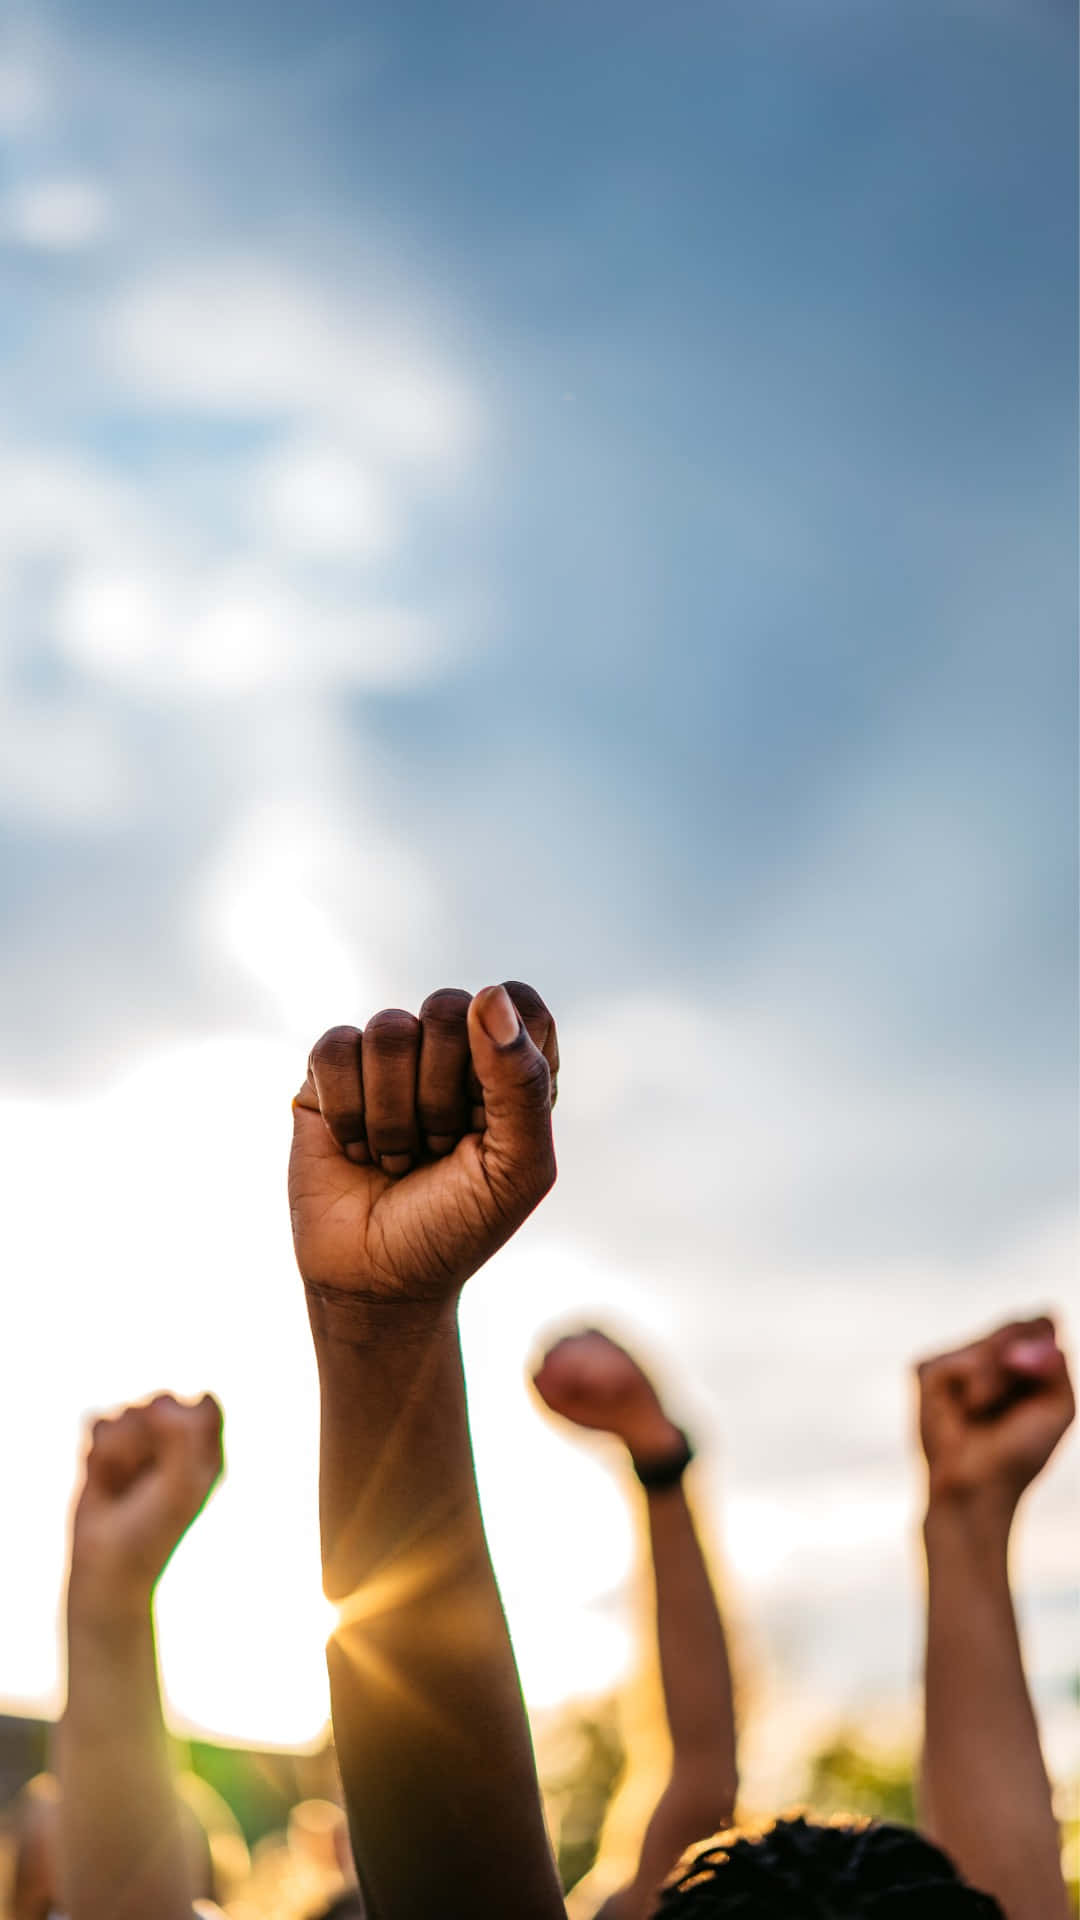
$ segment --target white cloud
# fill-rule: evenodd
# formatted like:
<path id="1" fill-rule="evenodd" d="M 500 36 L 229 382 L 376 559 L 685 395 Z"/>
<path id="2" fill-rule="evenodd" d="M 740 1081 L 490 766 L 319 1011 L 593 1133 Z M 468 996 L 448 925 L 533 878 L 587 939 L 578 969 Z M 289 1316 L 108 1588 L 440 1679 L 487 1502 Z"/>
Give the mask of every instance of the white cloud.
<path id="1" fill-rule="evenodd" d="M 76 177 L 29 180 L 10 190 L 0 205 L 0 233 L 24 246 L 51 253 L 77 252 L 98 244 L 107 233 L 110 223 L 109 199 L 100 184 L 89 178 Z"/>
<path id="2" fill-rule="evenodd" d="M 243 972 L 260 997 L 268 1017 L 306 1049 L 330 1023 L 355 1019 L 361 1023 L 384 1001 L 380 979 L 388 958 L 420 945 L 435 916 L 435 882 L 420 859 L 381 829 L 363 830 L 354 802 L 347 829 L 331 810 L 335 779 L 332 772 L 327 795 L 318 797 L 315 772 L 310 783 L 295 779 L 291 793 L 276 784 L 274 797 L 251 806 L 204 877 L 199 908 L 207 942 Z M 303 772 L 303 744 L 297 739 L 297 772 Z M 333 750 L 327 738 L 322 751 Z"/>
<path id="3" fill-rule="evenodd" d="M 317 287 L 264 262 L 227 256 L 170 269 L 137 283 L 118 298 L 103 321 L 101 346 L 114 374 L 124 385 L 156 401 L 218 415 L 261 414 L 285 419 L 320 420 L 349 437 L 363 456 L 436 466 L 460 459 L 468 450 L 475 429 L 476 404 L 461 380 L 428 348 L 409 339 L 407 316 L 357 306 L 344 292 L 331 299 Z"/>
<path id="4" fill-rule="evenodd" d="M 254 563 L 180 571 L 164 568 L 87 565 L 71 569 L 52 610 L 53 633 L 66 659 L 103 681 L 130 686 L 159 699 L 176 698 L 189 702 L 298 686 L 310 694 L 334 685 L 362 689 L 406 689 L 445 671 L 458 655 L 457 640 L 434 619 L 394 605 L 350 606 L 324 592 L 313 592 L 270 564 Z"/>
<path id="5" fill-rule="evenodd" d="M 120 480 L 109 470 L 66 449 L 43 449 L 34 446 L 0 445 L 0 491 L 5 505 L 0 521 L 0 556 L 9 562 L 63 558 L 78 555 L 110 563 L 163 542 L 168 524 L 159 506 L 149 505 L 134 483 Z"/>
<path id="6" fill-rule="evenodd" d="M 175 641 L 168 595 L 151 575 L 120 569 L 90 567 L 73 571 L 62 590 L 55 609 L 55 631 L 66 657 L 86 670 L 107 679 L 140 680 L 161 674 Z"/>
<path id="7" fill-rule="evenodd" d="M 922 1063 L 908 1074 L 895 1062 L 883 1077 L 874 1058 L 859 1059 L 825 1024 L 810 1025 L 791 981 L 789 993 L 760 997 L 707 1003 L 657 994 L 615 998 L 564 1028 L 567 1097 L 562 1122 L 569 1169 L 566 1198 L 581 1226 L 629 1253 L 636 1246 L 697 1270 L 718 1259 L 753 1269 L 788 1260 L 794 1248 L 808 1267 L 833 1259 L 872 1261 L 925 1252 L 938 1235 L 954 1237 L 957 1214 L 970 1215 L 976 1243 L 992 1197 L 1002 1200 L 1014 1234 L 1023 1222 L 1010 1196 L 1027 1192 L 1012 1089 L 959 1073 L 947 1062 L 937 1076 Z M 1068 1126 L 1070 1109 L 1061 1106 L 1060 1125 Z"/>
<path id="8" fill-rule="evenodd" d="M 345 449 L 317 440 L 287 446 L 267 460 L 256 478 L 253 503 L 257 516 L 285 549 L 318 559 L 366 560 L 387 551 L 395 531 L 384 482 Z"/>

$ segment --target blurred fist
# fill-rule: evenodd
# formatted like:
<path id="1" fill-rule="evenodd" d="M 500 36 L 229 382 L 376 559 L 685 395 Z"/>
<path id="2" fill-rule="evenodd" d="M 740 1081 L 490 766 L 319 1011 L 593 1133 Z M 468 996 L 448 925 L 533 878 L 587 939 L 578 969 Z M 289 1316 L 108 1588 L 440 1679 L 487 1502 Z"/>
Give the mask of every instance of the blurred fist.
<path id="1" fill-rule="evenodd" d="M 538 1394 L 552 1411 L 580 1426 L 609 1432 L 623 1440 L 636 1460 L 654 1462 L 679 1449 L 683 1436 L 667 1416 L 647 1375 L 627 1351 L 599 1330 L 589 1329 L 559 1340 L 547 1353 L 533 1377 Z"/>
<path id="2" fill-rule="evenodd" d="M 332 1028 L 311 1051 L 305 1083 L 295 1101 L 289 1191 L 294 1244 L 300 1272 L 311 1288 L 366 1299 L 444 1302 L 512 1235 L 552 1186 L 556 1170 L 550 1121 L 558 1059 L 554 1020 L 532 988 L 508 982 L 475 995 L 445 988 L 427 998 L 418 1017 L 396 1009 L 377 1013 L 364 1029 Z"/>
<path id="3" fill-rule="evenodd" d="M 75 1510 L 72 1545 L 72 1590 L 76 1597 L 88 1587 L 139 1603 L 147 1602 L 168 1558 L 205 1503 L 222 1470 L 222 1412 L 209 1394 L 195 1405 L 181 1403 L 168 1394 L 94 1423 L 86 1466 L 86 1479 Z"/>
<path id="4" fill-rule="evenodd" d="M 971 1345 L 924 1361 L 917 1367 L 920 1401 L 920 1434 L 929 1469 L 931 1501 L 987 1492 L 1011 1512 L 1024 1489 L 1041 1470 L 1074 1418 L 1075 1404 L 1065 1358 L 1056 1342 L 1054 1324 L 1047 1316 L 1011 1323 Z"/>

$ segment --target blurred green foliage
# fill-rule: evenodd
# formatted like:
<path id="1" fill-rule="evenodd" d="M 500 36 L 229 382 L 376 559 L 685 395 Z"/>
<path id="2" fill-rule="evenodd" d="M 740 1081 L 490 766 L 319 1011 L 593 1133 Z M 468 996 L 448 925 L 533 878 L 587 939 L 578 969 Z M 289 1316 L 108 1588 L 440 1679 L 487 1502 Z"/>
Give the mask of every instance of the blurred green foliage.
<path id="1" fill-rule="evenodd" d="M 554 1741 L 549 1740 L 542 1765 L 542 1785 L 549 1824 L 553 1836 L 560 1879 L 565 1894 L 590 1871 L 597 1858 L 607 1810 L 626 1769 L 626 1751 L 614 1702 L 564 1720 Z"/>
<path id="2" fill-rule="evenodd" d="M 911 1826 L 916 1824 L 914 1754 L 904 1750 L 877 1750 L 860 1741 L 857 1734 L 841 1728 L 809 1762 L 806 1800 L 816 1815 L 848 1812 Z"/>

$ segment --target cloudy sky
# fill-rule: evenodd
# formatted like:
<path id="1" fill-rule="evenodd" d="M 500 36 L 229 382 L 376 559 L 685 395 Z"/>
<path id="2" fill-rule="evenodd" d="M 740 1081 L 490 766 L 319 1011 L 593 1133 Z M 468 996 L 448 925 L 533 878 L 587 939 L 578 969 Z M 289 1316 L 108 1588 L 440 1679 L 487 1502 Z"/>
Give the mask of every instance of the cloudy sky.
<path id="1" fill-rule="evenodd" d="M 916 1622 L 904 1366 L 916 1352 L 1068 1294 L 1076 1207 L 1076 337 L 1075 18 L 1063 0 L 724 0 L 724 4 L 391 4 L 13 0 L 0 53 L 0 858 L 3 882 L 0 1123 L 9 1188 L 4 1537 L 9 1541 L 0 1694 L 29 1706 L 52 1697 L 64 1510 L 84 1411 L 164 1385 L 221 1392 L 229 1418 L 231 1481 L 169 1574 L 162 1607 L 165 1674 L 179 1714 L 232 1734 L 289 1739 L 315 1732 L 324 1708 L 312 1497 L 314 1390 L 280 1190 L 289 1098 L 317 1032 L 447 984 L 531 978 L 562 1020 L 561 1186 L 525 1239 L 477 1283 L 467 1312 L 479 1470 L 527 1688 L 537 1703 L 611 1677 L 624 1653 L 630 1530 L 617 1482 L 540 1424 L 521 1383 L 536 1330 L 581 1306 L 646 1339 L 713 1453 L 708 1514 L 730 1554 L 748 1634 L 780 1700 L 864 1705 L 909 1694 Z M 1034 1671 L 1053 1720 L 1071 1625 L 1060 1525 L 1076 1486 L 1064 1462 L 1037 1497 L 1022 1562 Z"/>

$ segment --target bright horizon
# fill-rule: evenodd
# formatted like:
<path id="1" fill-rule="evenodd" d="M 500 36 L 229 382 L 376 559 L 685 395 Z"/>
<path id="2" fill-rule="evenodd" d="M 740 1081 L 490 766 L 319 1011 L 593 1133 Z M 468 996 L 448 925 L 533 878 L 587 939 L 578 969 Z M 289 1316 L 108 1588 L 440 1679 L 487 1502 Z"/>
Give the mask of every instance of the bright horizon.
<path id="1" fill-rule="evenodd" d="M 176 1729 L 249 1746 L 306 1747 L 318 1741 L 329 1713 L 322 1648 L 334 1614 L 320 1592 L 316 1516 L 317 1398 L 300 1281 L 293 1264 L 284 1194 L 290 1096 L 303 1071 L 304 1047 L 244 1033 L 150 1056 L 102 1092 L 64 1101 L 0 1102 L 0 1152 L 21 1202 L 9 1238 L 9 1256 L 21 1279 L 22 1339 L 48 1360 L 50 1420 L 26 1447 L 41 1389 L 35 1373 L 10 1371 L 0 1427 L 8 1457 L 34 1463 L 0 1490 L 0 1528 L 18 1548 L 0 1655 L 0 1697 L 10 1709 L 53 1714 L 60 1704 L 56 1607 L 63 1581 L 64 1516 L 76 1481 L 84 1417 L 159 1390 L 217 1393 L 225 1409 L 226 1477 L 166 1571 L 157 1605 L 164 1684 Z M 823 1724 L 822 1682 L 785 1675 L 784 1624 L 794 1600 L 812 1590 L 821 1609 L 840 1598 L 855 1638 L 846 1648 L 851 1675 L 833 1674 L 840 1721 L 870 1677 L 892 1710 L 910 1688 L 918 1577 L 913 1545 L 919 1475 L 905 1445 L 902 1376 L 891 1383 L 892 1458 L 820 1474 L 792 1496 L 769 1473 L 741 1484 L 729 1461 L 740 1424 L 711 1396 L 663 1293 L 545 1227 L 543 1214 L 469 1286 L 463 1302 L 463 1340 L 484 1516 L 530 1706 L 542 1710 L 615 1691 L 636 1667 L 632 1488 L 613 1445 L 573 1434 L 536 1409 L 525 1372 L 542 1333 L 574 1323 L 605 1323 L 651 1360 L 701 1443 L 705 1478 L 698 1491 L 706 1534 L 726 1569 L 754 1658 L 773 1672 L 774 1725 Z M 1025 1540 L 1024 1564 L 1034 1593 L 1069 1577 L 1057 1530 L 1068 1474 L 1055 1469 L 1037 1501 L 1045 1517 Z M 901 1583 L 883 1623 L 898 1643 L 883 1654 L 843 1591 L 864 1581 L 868 1548 L 878 1576 Z M 1066 1655 L 1051 1622 L 1034 1620 L 1035 1673 Z M 79 1141 L 78 1166 L 65 1169 L 62 1208 L 56 1209 L 55 1139 Z M 1068 1240 L 1041 1251 L 1049 1289 L 1064 1285 Z M 50 1274 L 78 1273 L 58 1328 Z M 572 1036 L 560 1110 L 574 1105 Z M 786 1348 L 772 1378 L 786 1380 L 795 1354 Z M 37 1227 L 54 1208 L 47 1242 Z"/>

